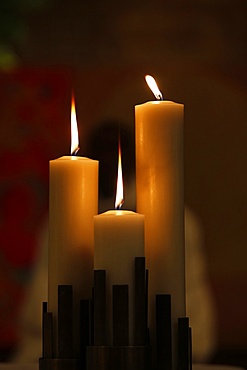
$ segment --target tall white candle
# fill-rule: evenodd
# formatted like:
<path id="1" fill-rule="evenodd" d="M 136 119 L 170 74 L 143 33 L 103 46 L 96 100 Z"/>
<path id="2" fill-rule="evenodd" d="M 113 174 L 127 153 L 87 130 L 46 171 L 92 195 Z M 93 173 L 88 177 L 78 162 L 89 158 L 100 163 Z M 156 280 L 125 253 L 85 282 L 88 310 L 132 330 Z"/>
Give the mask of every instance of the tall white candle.
<path id="1" fill-rule="evenodd" d="M 135 107 L 136 145 L 136 189 L 137 211 L 145 215 L 145 254 L 149 271 L 149 321 L 151 338 L 154 337 L 155 313 L 155 294 L 171 294 L 172 310 L 172 330 L 174 341 L 176 336 L 177 318 L 185 316 L 185 278 L 184 223 L 184 194 L 183 171 L 183 118 L 184 106 L 170 101 L 152 101 Z M 173 347 L 177 345 L 173 342 Z"/>
<path id="2" fill-rule="evenodd" d="M 79 314 L 80 300 L 91 296 L 93 273 L 93 217 L 98 213 L 98 162 L 84 157 L 66 156 L 50 161 L 49 216 L 49 226 L 50 230 L 49 241 L 48 268 L 48 309 L 53 313 L 54 323 L 54 355 L 57 356 L 57 307 L 58 285 L 69 284 L 73 286 L 74 302 L 74 351 L 76 356 L 79 350 Z"/>

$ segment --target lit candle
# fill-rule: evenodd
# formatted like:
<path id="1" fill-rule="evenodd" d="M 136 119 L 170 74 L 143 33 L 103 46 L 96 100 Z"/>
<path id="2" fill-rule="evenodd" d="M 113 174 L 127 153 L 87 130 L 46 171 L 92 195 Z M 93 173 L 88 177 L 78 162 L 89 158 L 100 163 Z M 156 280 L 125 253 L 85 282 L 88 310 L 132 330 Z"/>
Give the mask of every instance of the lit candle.
<path id="1" fill-rule="evenodd" d="M 79 148 L 74 98 L 72 99 L 71 116 L 71 127 L 72 131 L 71 146 L 71 156 L 64 156 L 55 160 L 50 161 L 49 227 L 50 227 L 49 245 L 48 266 L 48 309 L 53 313 L 54 321 L 54 355 L 57 356 L 57 295 L 58 285 L 72 285 L 74 297 L 74 344 L 75 356 L 79 349 L 79 314 L 80 300 L 83 298 L 90 298 L 92 289 L 93 271 L 93 217 L 98 211 L 98 161 L 91 160 L 87 158 L 74 156 Z"/>
<path id="2" fill-rule="evenodd" d="M 112 286 L 117 284 L 124 285 L 128 284 L 129 294 L 129 344 L 133 346 L 134 336 L 133 330 L 134 324 L 134 281 L 135 257 L 140 257 L 144 256 L 144 216 L 134 212 L 120 209 L 123 202 L 123 187 L 121 161 L 121 154 L 119 148 L 119 161 L 116 200 L 115 206 L 117 210 L 111 210 L 94 217 L 95 246 L 94 253 L 94 270 L 106 270 L 107 292 L 107 339 L 108 345 L 112 345 L 113 341 L 112 326 Z"/>
<path id="3" fill-rule="evenodd" d="M 135 107 L 136 143 L 136 191 L 137 211 L 145 215 L 145 254 L 149 271 L 149 324 L 152 338 L 154 336 L 155 310 L 155 294 L 171 294 L 172 310 L 172 327 L 174 340 L 176 335 L 174 330 L 177 326 L 177 318 L 185 316 L 185 274 L 184 241 L 184 218 L 183 163 L 183 119 L 184 105 L 164 100 L 153 78 L 149 76 L 147 81 L 159 101 L 151 101 Z"/>

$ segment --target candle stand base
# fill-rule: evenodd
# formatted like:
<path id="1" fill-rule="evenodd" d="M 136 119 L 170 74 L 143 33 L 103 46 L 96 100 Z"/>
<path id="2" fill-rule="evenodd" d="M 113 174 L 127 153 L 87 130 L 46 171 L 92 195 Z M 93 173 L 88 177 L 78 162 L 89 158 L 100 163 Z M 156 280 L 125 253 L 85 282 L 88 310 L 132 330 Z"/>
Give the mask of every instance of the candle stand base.
<path id="1" fill-rule="evenodd" d="M 52 313 L 48 311 L 47 304 L 43 302 L 43 356 L 39 361 L 39 370 L 192 370 L 192 362 L 191 330 L 188 317 L 178 318 L 177 327 L 177 333 L 172 333 L 171 307 L 172 309 L 171 294 L 157 294 L 155 306 L 156 317 L 155 338 L 155 346 L 150 341 L 148 322 L 148 296 L 147 292 L 148 282 L 148 271 L 146 270 L 144 257 L 135 257 L 135 264 L 134 313 L 134 327 L 129 329 L 129 298 L 128 285 L 112 285 L 112 331 L 111 346 L 108 342 L 109 332 L 109 324 L 106 313 L 107 302 L 106 275 L 106 270 L 94 270 L 94 283 L 92 300 L 82 300 L 80 307 L 80 346 L 78 356 L 75 356 L 75 349 L 73 345 L 73 294 L 71 285 L 58 286 L 58 302 L 57 333 L 54 332 L 54 319 Z M 178 338 L 176 348 L 172 348 L 172 335 Z M 133 346 L 129 342 L 130 330 L 134 330 Z M 54 350 L 54 333 L 57 338 L 57 354 Z"/>
<path id="2" fill-rule="evenodd" d="M 90 346 L 87 350 L 87 365 L 86 370 L 128 370 L 150 370 L 151 362 L 151 348 L 147 346 L 121 346 L 117 347 L 99 346 Z"/>
<path id="3" fill-rule="evenodd" d="M 39 361 L 39 370 L 76 370 L 83 369 L 82 365 L 80 360 L 74 359 L 52 359 L 40 358 Z"/>

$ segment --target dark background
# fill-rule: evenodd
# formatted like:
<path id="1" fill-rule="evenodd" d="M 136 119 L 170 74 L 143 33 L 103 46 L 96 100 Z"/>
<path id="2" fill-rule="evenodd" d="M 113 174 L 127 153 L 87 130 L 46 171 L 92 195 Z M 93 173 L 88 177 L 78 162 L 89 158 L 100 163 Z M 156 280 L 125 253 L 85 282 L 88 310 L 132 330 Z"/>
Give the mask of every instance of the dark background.
<path id="1" fill-rule="evenodd" d="M 223 361 L 236 364 L 246 364 L 247 342 L 247 230 L 247 173 L 246 169 L 247 155 L 247 2 L 239 0 L 226 0 L 158 1 L 151 3 L 147 0 L 118 2 L 108 0 L 96 2 L 74 0 L 26 1 L 2 0 L 0 7 L 0 56 L 1 78 L 0 112 L 2 179 L 0 242 L 2 271 L 8 270 L 2 273 L 2 299 L 6 299 L 6 291 L 11 291 L 21 304 L 23 295 L 16 292 L 25 292 L 25 285 L 31 275 L 36 250 L 35 237 L 27 233 L 23 238 L 23 253 L 20 253 L 21 231 L 20 222 L 6 221 L 6 213 L 15 214 L 19 208 L 19 220 L 23 220 L 27 209 L 20 183 L 24 177 L 27 185 L 33 184 L 33 191 L 26 195 L 30 205 L 29 216 L 33 223 L 31 230 L 36 234 L 47 212 L 47 164 L 49 159 L 68 153 L 69 144 L 70 96 L 73 87 L 76 96 L 78 120 L 80 125 L 81 155 L 88 154 L 88 141 L 92 130 L 104 120 L 121 121 L 134 133 L 134 105 L 153 98 L 144 81 L 144 74 L 152 74 L 157 80 L 165 98 L 185 104 L 185 200 L 200 219 L 204 228 L 210 280 L 216 301 L 219 325 L 218 351 L 215 361 Z M 5 329 L 2 336 L 2 347 L 10 348 L 18 338 L 13 327 L 13 336 L 5 341 Z M 9 236 L 9 229 L 20 228 L 15 239 Z M 6 190 L 13 182 L 17 186 L 6 196 Z M 26 166 L 16 163 L 16 158 L 22 158 Z M 34 163 L 27 162 L 26 158 L 32 156 Z M 14 310 L 10 322 L 19 313 Z M 22 142 L 29 142 L 24 149 Z M 30 103 L 27 116 L 26 105 Z M 25 131 L 19 128 L 24 123 Z M 22 198 L 23 204 L 18 205 Z"/>

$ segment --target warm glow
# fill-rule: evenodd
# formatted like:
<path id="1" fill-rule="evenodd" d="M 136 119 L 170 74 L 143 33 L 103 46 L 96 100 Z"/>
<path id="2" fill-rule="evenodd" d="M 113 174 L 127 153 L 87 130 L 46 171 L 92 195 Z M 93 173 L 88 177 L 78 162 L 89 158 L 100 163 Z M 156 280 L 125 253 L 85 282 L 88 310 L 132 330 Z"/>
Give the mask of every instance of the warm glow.
<path id="1" fill-rule="evenodd" d="M 76 155 L 79 149 L 79 139 L 77 122 L 76 115 L 75 104 L 75 100 L 73 95 L 72 94 L 71 107 L 71 155 Z"/>
<path id="2" fill-rule="evenodd" d="M 163 96 L 159 89 L 155 80 L 152 76 L 148 75 L 146 75 L 145 78 L 147 83 L 149 87 L 153 93 L 155 95 L 156 99 L 161 100 L 163 100 Z"/>
<path id="3" fill-rule="evenodd" d="M 122 206 L 124 202 L 123 189 L 123 183 L 122 170 L 121 155 L 120 140 L 119 138 L 118 151 L 118 166 L 117 185 L 116 196 L 115 205 L 115 209 L 120 209 Z"/>

